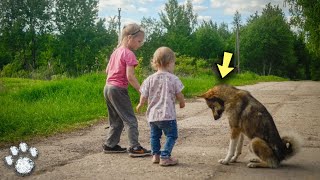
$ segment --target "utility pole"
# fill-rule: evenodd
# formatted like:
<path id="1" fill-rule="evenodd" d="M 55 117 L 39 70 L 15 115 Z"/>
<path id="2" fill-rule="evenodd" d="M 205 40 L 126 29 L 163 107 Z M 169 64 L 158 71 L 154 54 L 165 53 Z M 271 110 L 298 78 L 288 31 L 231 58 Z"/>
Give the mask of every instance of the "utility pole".
<path id="1" fill-rule="evenodd" d="M 121 8 L 118 8 L 118 30 L 119 36 L 119 40 L 120 42 L 121 32 L 121 18 L 120 11 L 121 13 Z"/>
<path id="2" fill-rule="evenodd" d="M 237 57 L 237 61 L 238 65 L 237 63 L 238 70 L 237 68 L 239 74 L 240 72 L 240 49 L 239 51 L 240 47 L 239 48 L 240 44 L 239 31 L 239 24 L 237 24 L 236 40 L 237 48 L 237 53 L 236 51 Z"/>
<path id="3" fill-rule="evenodd" d="M 234 52 L 237 53 L 237 29 L 236 32 L 236 36 L 235 43 L 234 46 L 235 44 L 234 48 Z M 234 55 L 234 66 L 236 69 L 235 68 L 236 72 L 238 72 L 238 68 L 236 68 L 237 66 L 237 59 Z"/>
<path id="4" fill-rule="evenodd" d="M 236 55 L 234 65 L 237 63 L 237 66 L 234 67 L 237 67 L 237 72 L 240 73 L 240 49 L 239 45 L 240 46 L 239 29 L 241 21 L 241 16 L 239 12 L 237 10 L 234 17 L 233 25 L 234 24 L 236 33 L 235 36 L 236 34 L 235 47 L 235 51 Z"/>

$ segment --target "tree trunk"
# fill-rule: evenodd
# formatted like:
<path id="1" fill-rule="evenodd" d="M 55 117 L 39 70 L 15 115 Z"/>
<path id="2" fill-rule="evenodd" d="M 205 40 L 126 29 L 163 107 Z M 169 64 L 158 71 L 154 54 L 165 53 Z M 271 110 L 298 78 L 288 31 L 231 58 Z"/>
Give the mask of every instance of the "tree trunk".
<path id="1" fill-rule="evenodd" d="M 262 75 L 265 76 L 265 72 L 266 66 L 264 61 L 263 64 L 263 70 Z"/>
<path id="2" fill-rule="evenodd" d="M 36 40 L 35 33 L 33 30 L 32 35 L 32 68 L 35 69 L 36 69 Z"/>
<path id="3" fill-rule="evenodd" d="M 270 62 L 268 73 L 269 76 L 271 73 L 272 67 L 272 63 Z"/>

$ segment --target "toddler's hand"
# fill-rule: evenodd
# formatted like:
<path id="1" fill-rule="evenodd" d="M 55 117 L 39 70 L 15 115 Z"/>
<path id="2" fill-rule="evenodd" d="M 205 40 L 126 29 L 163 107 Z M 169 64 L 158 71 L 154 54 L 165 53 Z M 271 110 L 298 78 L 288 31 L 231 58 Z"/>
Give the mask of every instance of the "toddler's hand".
<path id="1" fill-rule="evenodd" d="M 141 108 L 141 104 L 139 103 L 136 108 L 136 111 L 139 112 Z"/>
<path id="2" fill-rule="evenodd" d="M 184 108 L 185 106 L 185 102 L 181 102 L 179 103 L 180 107 L 180 108 Z"/>

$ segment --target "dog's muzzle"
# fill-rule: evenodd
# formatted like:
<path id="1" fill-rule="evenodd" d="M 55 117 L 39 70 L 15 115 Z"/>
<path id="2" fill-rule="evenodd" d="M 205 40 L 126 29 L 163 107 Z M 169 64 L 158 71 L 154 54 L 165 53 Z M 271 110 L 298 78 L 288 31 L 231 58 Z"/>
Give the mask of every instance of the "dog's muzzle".
<path id="1" fill-rule="evenodd" d="M 214 115 L 214 119 L 216 120 L 220 119 L 221 115 Z"/>
<path id="2" fill-rule="evenodd" d="M 217 120 L 221 118 L 223 112 L 223 108 L 222 110 L 219 110 L 215 112 L 213 109 L 212 113 L 213 111 L 213 116 L 215 120 Z"/>

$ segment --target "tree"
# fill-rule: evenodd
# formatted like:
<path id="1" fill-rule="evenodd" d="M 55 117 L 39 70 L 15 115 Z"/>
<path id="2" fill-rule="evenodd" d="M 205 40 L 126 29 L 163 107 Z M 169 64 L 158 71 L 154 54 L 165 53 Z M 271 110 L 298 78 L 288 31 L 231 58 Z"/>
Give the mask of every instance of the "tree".
<path id="1" fill-rule="evenodd" d="M 303 33 L 306 38 L 307 45 L 312 53 L 314 57 L 312 61 L 311 74 L 312 72 L 312 79 L 316 80 L 320 80 L 320 70 L 319 72 L 320 66 L 320 25 L 319 27 L 320 22 L 320 18 L 319 14 L 320 10 L 320 1 L 318 0 L 285 0 L 285 2 L 289 4 L 290 8 L 290 12 L 292 15 L 291 23 L 296 26 L 300 28 L 301 28 Z"/>
<path id="2" fill-rule="evenodd" d="M 170 46 L 173 50 L 181 53 L 182 54 L 189 55 L 191 44 L 192 39 L 191 35 L 197 23 L 197 14 L 194 14 L 192 4 L 190 0 L 187 1 L 186 5 L 178 5 L 178 0 L 169 0 L 165 5 L 165 9 L 159 13 L 160 19 L 166 31 L 165 37 L 167 46 Z"/>
<path id="3" fill-rule="evenodd" d="M 226 39 L 230 38 L 231 34 L 228 29 L 228 24 L 223 22 L 219 25 L 219 26 L 217 30 L 218 30 L 218 34 L 220 35 L 222 39 L 226 40 Z M 225 46 L 224 48 L 226 48 Z"/>
<path id="4" fill-rule="evenodd" d="M 243 69 L 254 71 L 256 73 L 264 75 L 268 75 L 272 74 L 274 75 L 290 77 L 291 76 L 291 72 L 295 70 L 296 66 L 296 59 L 294 55 L 294 50 L 293 43 L 294 41 L 293 34 L 290 29 L 290 26 L 287 24 L 282 11 L 278 6 L 272 6 L 269 2 L 263 10 L 262 15 L 254 20 L 245 27 L 242 32 L 241 45 L 242 49 Z"/>
<path id="5" fill-rule="evenodd" d="M 145 66 L 149 67 L 151 58 L 152 58 L 154 52 L 158 47 L 166 45 L 165 44 L 164 39 L 163 37 L 165 33 L 164 32 L 164 28 L 162 22 L 157 20 L 154 18 L 145 18 L 145 17 L 141 20 L 141 24 L 145 31 L 146 38 L 145 40 L 144 47 L 143 45 L 137 53 L 139 55 L 143 58 L 142 65 Z"/>
<path id="6" fill-rule="evenodd" d="M 292 20 L 291 18 L 291 23 L 301 28 L 305 31 L 307 35 L 313 50 L 319 57 L 320 55 L 320 28 L 319 26 L 320 22 L 320 18 L 319 14 L 320 10 L 320 1 L 316 0 L 285 0 L 285 2 L 289 3 L 290 7 L 290 12 L 293 16 Z"/>
<path id="7" fill-rule="evenodd" d="M 41 52 L 39 52 L 41 45 L 38 43 L 43 35 L 51 31 L 51 18 L 52 0 L 28 0 L 24 1 L 16 0 L 0 0 L 0 25 L 1 47 L 3 50 L 0 54 L 0 59 L 4 58 L 5 62 L 0 65 L 0 69 L 4 65 L 8 63 L 12 63 L 16 61 L 17 69 L 34 70 L 38 66 L 37 62 L 38 60 L 37 55 Z"/>
<path id="8" fill-rule="evenodd" d="M 37 57 L 36 59 L 37 50 L 39 49 L 39 45 L 37 43 L 38 39 L 37 35 L 41 35 L 50 32 L 52 28 L 51 22 L 52 8 L 52 2 L 54 1 L 48 0 L 29 0 L 27 1 L 22 1 L 23 4 L 25 8 L 26 21 L 27 21 L 26 25 L 25 30 L 27 33 L 28 38 L 27 38 L 30 43 L 31 52 L 32 58 L 31 56 L 32 61 L 31 64 L 33 69 L 37 67 Z"/>
<path id="9" fill-rule="evenodd" d="M 295 74 L 293 75 L 295 79 L 311 79 L 311 66 L 310 68 L 311 62 L 311 57 L 310 52 L 309 54 L 305 41 L 304 43 L 304 38 L 302 33 L 300 34 L 295 36 L 294 45 L 295 55 L 297 58 L 297 69 Z"/>
<path id="10" fill-rule="evenodd" d="M 105 68 L 106 66 L 106 59 L 109 59 L 109 57 L 112 53 L 118 42 L 118 35 L 117 31 L 118 23 L 115 18 L 111 18 L 108 22 L 108 26 L 106 28 L 105 23 L 106 19 L 98 19 L 100 20 L 96 23 L 95 30 L 95 34 L 93 40 L 92 38 L 92 43 L 95 55 L 95 62 L 94 66 L 95 66 L 93 70 L 100 70 Z"/>
<path id="11" fill-rule="evenodd" d="M 222 37 L 219 34 L 218 28 L 216 24 L 215 24 L 211 21 L 207 22 L 202 22 L 202 24 L 197 29 L 194 33 L 195 38 L 193 50 L 192 51 L 194 56 L 199 58 L 208 59 L 219 59 L 224 49 L 223 48 L 224 46 Z M 212 63 L 214 62 L 209 62 Z"/>
<path id="12" fill-rule="evenodd" d="M 187 1 L 186 5 L 178 5 L 178 1 L 176 0 L 169 0 L 165 5 L 164 13 L 162 10 L 159 14 L 160 18 L 160 19 L 164 26 L 164 28 L 166 28 L 168 32 L 177 32 L 181 33 L 186 36 L 190 35 L 197 23 L 197 14 L 193 14 L 193 8 L 192 4 L 190 0 Z"/>
<path id="13" fill-rule="evenodd" d="M 2 65 L 1 67 L 8 63 L 10 63 L 14 60 L 16 52 L 20 52 L 24 47 L 25 46 L 24 35 L 23 29 L 25 25 L 24 26 L 23 14 L 21 10 L 22 8 L 21 3 L 18 2 L 20 1 L 14 0 L 13 1 L 7 0 L 1 0 L 0 3 L 0 28 L 1 46 L 2 52 L 1 50 L 0 54 Z"/>
<path id="14" fill-rule="evenodd" d="M 248 25 L 249 24 L 253 22 L 259 18 L 259 16 L 257 10 L 254 14 L 250 15 L 248 19 L 247 20 Z"/>
<path id="15" fill-rule="evenodd" d="M 106 56 L 112 52 L 117 43 L 117 35 L 114 22 L 109 22 L 108 27 L 105 26 L 105 19 L 97 19 L 98 6 L 98 0 L 2 0 L 0 2 L 0 63 L 1 75 L 7 76 L 39 78 L 46 78 L 50 79 L 50 76 L 57 73 L 67 73 L 70 75 L 78 75 L 95 70 L 100 70 L 105 67 L 105 62 Z"/>
<path id="16" fill-rule="evenodd" d="M 58 50 L 59 58 L 65 67 L 68 72 L 73 75 L 78 75 L 90 71 L 90 68 L 94 65 L 95 59 L 95 53 L 99 50 L 92 48 L 95 46 L 93 40 L 95 33 L 95 20 L 97 19 L 98 5 L 98 0 L 56 0 L 56 12 L 55 14 L 57 27 L 59 32 L 59 41 L 60 45 Z"/>

